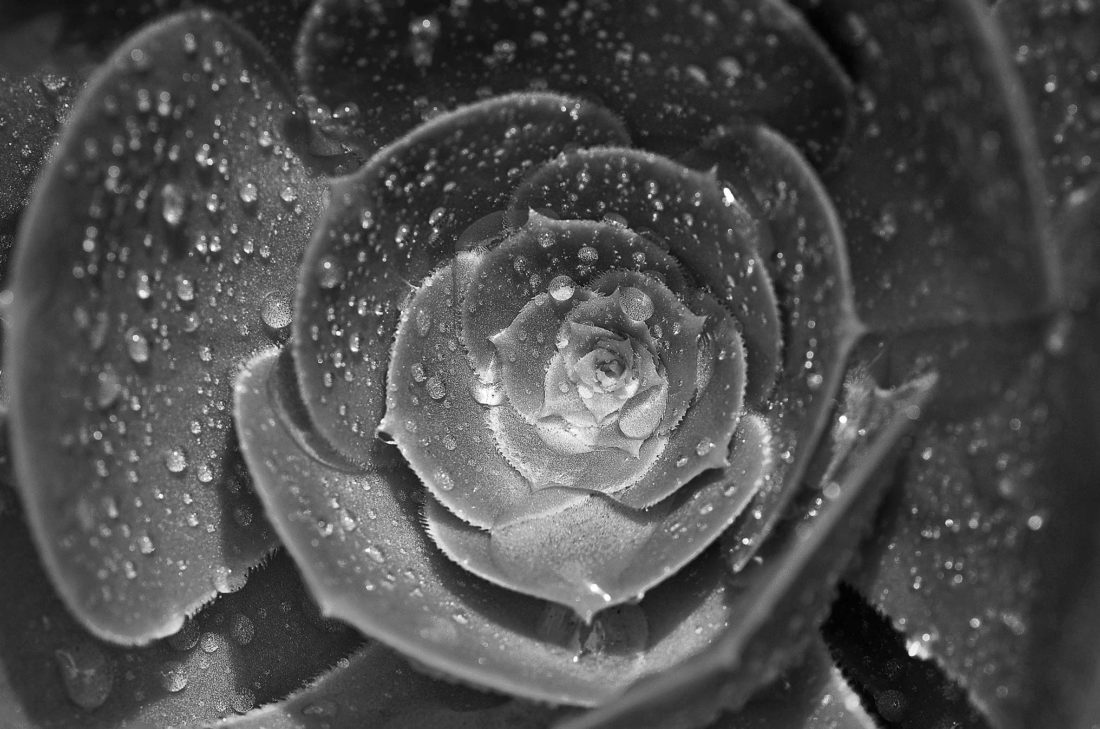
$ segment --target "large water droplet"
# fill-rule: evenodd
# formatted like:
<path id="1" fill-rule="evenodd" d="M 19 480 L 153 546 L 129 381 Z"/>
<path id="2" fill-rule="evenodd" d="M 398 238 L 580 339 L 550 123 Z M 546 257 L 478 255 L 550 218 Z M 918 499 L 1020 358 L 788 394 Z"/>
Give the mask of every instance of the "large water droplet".
<path id="1" fill-rule="evenodd" d="M 55 650 L 55 657 L 67 695 L 74 703 L 86 710 L 93 710 L 103 705 L 109 696 L 113 685 L 114 672 L 108 656 L 97 646 L 91 643 Z"/>
<path id="2" fill-rule="evenodd" d="M 274 331 L 280 331 L 290 326 L 292 319 L 292 307 L 289 297 L 282 291 L 273 291 L 265 295 L 261 304 L 261 317 L 265 325 Z"/>
<path id="3" fill-rule="evenodd" d="M 189 672 L 188 668 L 184 663 L 177 661 L 171 661 L 166 663 L 160 668 L 159 675 L 159 683 L 164 690 L 170 693 L 177 693 L 183 690 L 187 686 L 189 679 Z"/>
<path id="4" fill-rule="evenodd" d="M 625 287 L 619 291 L 620 307 L 626 316 L 635 321 L 642 322 L 650 318 L 654 312 L 654 305 L 650 296 L 639 289 L 632 287 Z"/>
<path id="5" fill-rule="evenodd" d="M 550 281 L 548 288 L 548 292 L 553 299 L 560 302 L 566 301 L 572 298 L 575 292 L 576 286 L 572 278 L 566 275 L 559 275 Z"/>

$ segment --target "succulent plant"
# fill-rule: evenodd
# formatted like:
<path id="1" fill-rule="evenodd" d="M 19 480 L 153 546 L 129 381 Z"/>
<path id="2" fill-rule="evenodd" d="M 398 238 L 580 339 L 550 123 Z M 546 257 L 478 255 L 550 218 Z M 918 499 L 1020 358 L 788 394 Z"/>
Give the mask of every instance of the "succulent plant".
<path id="1" fill-rule="evenodd" d="M 318 0 L 312 3 L 55 3 L 11 13 L 0 33 L 0 238 L 5 246 L 3 371 L 9 468 L 0 491 L 1 587 L 13 595 L 0 615 L 0 727 L 27 727 L 771 727 L 1087 727 L 1098 718 L 1100 550 L 1095 538 L 1098 344 L 1095 334 L 1100 10 L 1081 0 L 1001 1 L 728 0 L 712 3 Z"/>

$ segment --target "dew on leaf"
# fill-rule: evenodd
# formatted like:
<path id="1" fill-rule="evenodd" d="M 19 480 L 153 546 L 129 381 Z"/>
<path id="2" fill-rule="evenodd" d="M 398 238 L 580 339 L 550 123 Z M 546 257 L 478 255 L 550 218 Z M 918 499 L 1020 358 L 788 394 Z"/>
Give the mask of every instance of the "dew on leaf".
<path id="1" fill-rule="evenodd" d="M 143 364 L 149 361 L 150 355 L 150 345 L 144 334 L 136 328 L 132 327 L 123 335 L 128 356 L 135 364 Z"/>

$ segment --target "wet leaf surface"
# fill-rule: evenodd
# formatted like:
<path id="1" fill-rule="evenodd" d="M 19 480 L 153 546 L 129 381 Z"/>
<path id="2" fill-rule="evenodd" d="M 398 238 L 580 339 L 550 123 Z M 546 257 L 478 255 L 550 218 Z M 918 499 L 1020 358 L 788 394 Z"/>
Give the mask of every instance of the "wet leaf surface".
<path id="1" fill-rule="evenodd" d="M 268 512 L 326 614 L 337 616 L 426 665 L 458 679 L 541 700 L 582 705 L 596 704 L 645 674 L 658 673 L 700 651 L 733 617 L 723 561 L 713 549 L 648 593 L 639 606 L 647 626 L 644 646 L 608 641 L 606 636 L 618 634 L 614 624 L 599 636 L 562 637 L 558 606 L 502 589 L 474 577 L 443 555 L 431 542 L 423 525 L 419 497 L 422 487 L 393 447 L 376 441 L 371 471 L 347 465 L 312 434 L 296 391 L 293 372 L 281 371 L 291 363 L 284 358 L 275 371 L 276 355 L 262 354 L 246 369 L 237 390 L 237 418 L 243 449 Z"/>
<path id="2" fill-rule="evenodd" d="M 454 254 L 463 233 L 480 219 L 503 210 L 514 187 L 525 171 L 576 144 L 619 144 L 627 142 L 620 123 L 604 109 L 552 94 L 529 94 L 494 99 L 439 118 L 378 153 L 361 171 L 337 183 L 301 268 L 293 347 L 304 396 L 317 429 L 348 459 L 368 466 L 375 429 L 383 416 L 385 367 L 398 318 L 398 307 L 413 288 Z"/>
<path id="3" fill-rule="evenodd" d="M 797 0 L 811 22 L 831 44 L 855 81 L 860 106 L 849 156 L 822 176 L 838 212 L 848 241 L 859 313 L 873 329 L 896 331 L 947 323 L 1021 319 L 1052 303 L 1060 287 L 1057 257 L 1047 237 L 1044 198 L 1034 133 L 1004 40 L 985 6 L 975 0 L 920 0 L 888 4 L 871 0 Z"/>
<path id="4" fill-rule="evenodd" d="M 557 0 L 539 3 L 474 1 L 455 4 L 428 2 L 413 6 L 398 2 L 361 3 L 350 0 L 318 0 L 301 35 L 298 68 L 305 90 L 319 102 L 315 115 L 322 124 L 344 132 L 368 149 L 376 148 L 444 110 L 485 97 L 523 90 L 550 90 L 596 101 L 623 118 L 640 147 L 672 155 L 692 146 L 720 125 L 739 119 L 766 122 L 791 137 L 814 160 L 823 165 L 835 157 L 849 129 L 851 97 L 848 80 L 818 38 L 785 2 L 774 0 L 736 0 L 712 6 L 650 3 L 643 11 L 614 3 L 596 3 L 583 7 Z"/>
<path id="5" fill-rule="evenodd" d="M 686 155 L 686 163 L 699 170 L 714 167 L 717 179 L 730 191 L 736 190 L 743 206 L 760 221 L 761 255 L 782 306 L 782 362 L 774 392 L 762 414 L 768 419 L 778 460 L 767 484 L 759 491 L 749 509 L 730 531 L 734 543 L 732 561 L 735 571 L 746 564 L 780 518 L 799 487 L 825 429 L 833 399 L 840 386 L 848 354 L 864 327 L 856 316 L 844 237 L 834 210 L 815 173 L 795 148 L 775 132 L 763 127 L 737 127 Z"/>
<path id="6" fill-rule="evenodd" d="M 943 386 L 918 429 L 898 487 L 882 517 L 854 584 L 905 635 L 910 654 L 932 658 L 968 691 L 975 706 L 997 727 L 1073 726 L 1095 683 L 1097 664 L 1094 650 L 1095 620 L 1083 618 L 1097 591 L 1095 525 L 1100 506 L 1095 488 L 1098 403 L 1091 382 L 1100 365 L 1095 336 L 1096 318 L 1092 316 L 1054 325 L 1035 325 L 987 330 L 971 328 L 896 341 L 882 355 L 893 379 L 925 367 L 939 371 Z"/>
<path id="7" fill-rule="evenodd" d="M 609 148 L 579 151 L 564 155 L 532 173 L 514 193 L 513 208 L 547 209 L 562 217 L 594 220 L 615 219 L 658 243 L 680 262 L 692 285 L 706 287 L 738 319 L 748 358 L 748 404 L 758 408 L 771 392 L 779 364 L 782 339 L 775 293 L 759 255 L 764 246 L 761 230 L 741 204 L 729 198 L 711 174 L 712 157 L 703 161 L 706 171 L 695 172 L 668 159 L 641 151 Z"/>
<path id="8" fill-rule="evenodd" d="M 1100 9 L 1094 3 L 1071 0 L 1001 0 L 995 7 L 994 15 L 1003 29 L 1023 80 L 1023 88 L 1038 129 L 1038 140 L 1052 206 L 1056 208 L 1074 191 L 1094 180 L 1100 155 L 1100 80 L 1096 66 L 1100 53 Z"/>
<path id="9" fill-rule="evenodd" d="M 876 472 L 914 418 L 920 417 L 921 407 L 934 387 L 935 377 L 927 377 L 892 391 L 879 390 L 857 367 L 860 376 L 850 380 L 849 393 L 858 393 L 849 412 L 869 427 L 858 429 L 834 468 L 802 500 L 760 550 L 757 559 L 732 577 L 728 600 L 737 618 L 704 651 L 672 670 L 638 682 L 614 700 L 562 725 L 571 729 L 621 727 L 696 727 L 712 721 L 722 710 L 739 708 L 760 687 L 797 659 L 813 631 L 826 616 L 839 577 L 867 529 L 889 481 Z"/>
<path id="10" fill-rule="evenodd" d="M 90 636 L 63 606 L 42 569 L 13 492 L 0 485 L 0 545 L 5 557 L 0 573 L 0 590 L 11 597 L 0 617 L 0 725 L 14 729 L 111 729 L 154 726 L 163 729 L 189 727 L 279 700 L 360 646 L 363 639 L 348 627 L 322 619 L 301 582 L 290 558 L 279 553 L 257 569 L 241 592 L 223 596 L 188 621 L 179 633 L 142 648 L 121 648 Z"/>
<path id="11" fill-rule="evenodd" d="M 125 643 L 139 643 L 177 631 L 186 615 L 218 592 L 232 590 L 275 544 L 235 450 L 229 402 L 232 375 L 241 362 L 260 347 L 285 337 L 295 270 L 318 209 L 322 188 L 305 170 L 293 148 L 287 92 L 256 43 L 215 16 L 203 13 L 172 17 L 132 39 L 101 70 L 78 101 L 53 161 L 39 184 L 19 236 L 4 369 L 12 395 L 13 448 L 20 487 L 42 556 L 64 600 L 94 633 Z"/>

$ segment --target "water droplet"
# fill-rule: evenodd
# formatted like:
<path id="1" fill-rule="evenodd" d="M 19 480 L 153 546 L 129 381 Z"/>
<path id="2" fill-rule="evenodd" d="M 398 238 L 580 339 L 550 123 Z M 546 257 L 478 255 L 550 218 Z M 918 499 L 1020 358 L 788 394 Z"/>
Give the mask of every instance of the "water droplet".
<path id="1" fill-rule="evenodd" d="M 283 291 L 272 291 L 264 296 L 261 303 L 261 317 L 265 325 L 271 329 L 277 331 L 285 329 L 292 323 L 292 305 L 290 299 Z"/>
<path id="2" fill-rule="evenodd" d="M 202 651 L 209 654 L 216 652 L 219 648 L 220 641 L 217 635 L 208 632 L 203 634 L 202 635 L 199 642 Z"/>
<path id="3" fill-rule="evenodd" d="M 194 300 L 195 292 L 194 282 L 185 276 L 178 276 L 176 280 L 176 294 L 178 299 L 182 302 L 190 302 Z"/>
<path id="4" fill-rule="evenodd" d="M 138 539 L 138 547 L 141 554 L 146 555 L 154 553 L 156 548 L 151 538 L 148 534 L 143 534 Z"/>
<path id="5" fill-rule="evenodd" d="M 256 203 L 259 193 L 258 188 L 253 182 L 246 182 L 240 186 L 238 193 L 240 200 L 246 205 L 252 205 Z"/>
<path id="6" fill-rule="evenodd" d="M 584 246 L 579 249 L 577 254 L 578 258 L 582 263 L 589 264 L 595 263 L 598 259 L 599 255 L 597 250 L 590 246 Z"/>
<path id="7" fill-rule="evenodd" d="M 282 189 L 279 194 L 280 199 L 285 203 L 290 204 L 297 200 L 297 192 L 291 187 L 287 186 Z"/>
<path id="8" fill-rule="evenodd" d="M 431 398 L 435 400 L 442 400 L 446 395 L 446 388 L 444 383 L 438 375 L 434 375 L 429 377 L 426 384 L 427 391 Z"/>
<path id="9" fill-rule="evenodd" d="M 151 298 L 152 292 L 151 278 L 147 271 L 142 270 L 138 270 L 136 274 L 136 279 L 135 292 L 139 300 L 146 301 Z"/>
<path id="10" fill-rule="evenodd" d="M 168 470 L 172 473 L 180 473 L 186 469 L 187 465 L 187 460 L 185 452 L 179 448 L 170 448 L 165 455 L 165 464 Z"/>
<path id="11" fill-rule="evenodd" d="M 253 641 L 255 634 L 255 624 L 245 615 L 239 613 L 233 616 L 230 627 L 230 635 L 233 640 L 240 645 L 245 646 Z"/>
<path id="12" fill-rule="evenodd" d="M 339 285 L 345 278 L 345 271 L 343 266 L 334 256 L 326 255 L 320 258 L 317 265 L 316 273 L 318 277 L 318 282 L 321 288 L 326 289 L 332 289 Z"/>
<path id="13" fill-rule="evenodd" d="M 161 190 L 162 216 L 166 223 L 173 228 L 179 227 L 183 219 L 186 210 L 187 198 L 182 189 L 174 183 L 166 183 Z"/>
<path id="14" fill-rule="evenodd" d="M 159 675 L 159 683 L 164 690 L 170 693 L 177 693 L 183 690 L 188 685 L 189 677 L 188 667 L 183 663 L 178 661 L 171 661 L 166 663 L 160 668 Z"/>
<path id="15" fill-rule="evenodd" d="M 654 312 L 654 305 L 649 295 L 639 289 L 632 287 L 627 287 L 620 290 L 619 295 L 620 308 L 626 316 L 635 321 L 641 322 L 650 318 Z"/>
<path id="16" fill-rule="evenodd" d="M 701 457 L 706 455 L 714 449 L 715 444 L 712 440 L 704 439 L 697 444 L 695 450 L 696 454 Z"/>
<path id="17" fill-rule="evenodd" d="M 449 451 L 454 451 L 457 447 L 458 443 L 454 435 L 449 433 L 444 435 L 442 439 L 442 443 L 445 449 Z"/>
<path id="18" fill-rule="evenodd" d="M 113 685 L 114 672 L 108 656 L 97 646 L 91 643 L 55 650 L 54 654 L 67 695 L 78 706 L 86 710 L 92 710 L 102 706 L 109 696 Z"/>
<path id="19" fill-rule="evenodd" d="M 559 275 L 551 280 L 548 287 L 548 291 L 551 297 L 555 300 L 561 302 L 567 301 L 573 297 L 576 288 L 575 283 L 572 278 L 566 275 Z"/>
<path id="20" fill-rule="evenodd" d="M 136 328 L 132 327 L 126 331 L 124 338 L 128 355 L 133 362 L 137 364 L 143 364 L 149 361 L 150 353 L 150 346 L 148 341 L 144 335 Z"/>

